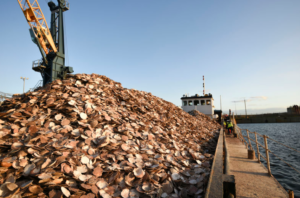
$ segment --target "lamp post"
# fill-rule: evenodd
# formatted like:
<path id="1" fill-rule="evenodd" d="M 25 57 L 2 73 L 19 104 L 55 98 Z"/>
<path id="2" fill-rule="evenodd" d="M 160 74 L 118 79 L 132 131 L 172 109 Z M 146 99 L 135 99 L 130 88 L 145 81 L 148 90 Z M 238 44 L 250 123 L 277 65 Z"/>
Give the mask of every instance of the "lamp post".
<path id="1" fill-rule="evenodd" d="M 25 80 L 28 80 L 30 78 L 21 77 L 20 79 L 24 80 L 23 81 L 23 93 L 25 93 Z"/>

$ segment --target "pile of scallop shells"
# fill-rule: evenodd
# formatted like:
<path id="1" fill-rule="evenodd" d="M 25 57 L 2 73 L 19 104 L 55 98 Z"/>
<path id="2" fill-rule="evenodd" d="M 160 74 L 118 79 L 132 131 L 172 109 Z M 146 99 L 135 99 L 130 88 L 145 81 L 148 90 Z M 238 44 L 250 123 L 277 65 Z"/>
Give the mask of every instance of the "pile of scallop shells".
<path id="1" fill-rule="evenodd" d="M 20 198 L 25 197 L 48 197 L 52 198 L 69 197 L 87 198 L 100 197 L 106 198 L 113 197 L 129 198 L 134 197 L 203 197 L 210 172 L 213 150 L 216 146 L 215 141 L 218 134 L 219 125 L 211 120 L 193 117 L 173 104 L 146 92 L 123 88 L 121 84 L 106 77 L 98 75 L 77 74 L 70 75 L 64 80 L 56 80 L 45 88 L 21 95 L 16 95 L 11 99 L 5 101 L 0 108 L 0 197 Z"/>

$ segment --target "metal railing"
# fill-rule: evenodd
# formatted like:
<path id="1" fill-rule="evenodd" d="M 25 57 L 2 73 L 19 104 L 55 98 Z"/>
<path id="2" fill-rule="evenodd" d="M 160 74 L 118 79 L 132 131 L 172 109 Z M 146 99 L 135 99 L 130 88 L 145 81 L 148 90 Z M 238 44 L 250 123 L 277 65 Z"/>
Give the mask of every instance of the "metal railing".
<path id="1" fill-rule="evenodd" d="M 43 80 L 39 80 L 37 83 L 31 90 L 32 91 L 36 90 L 38 88 L 43 86 Z"/>
<path id="2" fill-rule="evenodd" d="M 32 68 L 40 67 L 42 65 L 43 61 L 42 59 L 39 59 L 32 62 Z"/>
<path id="3" fill-rule="evenodd" d="M 63 10 L 64 11 L 69 10 L 70 9 L 70 5 L 68 1 L 69 0 L 64 0 L 63 2 L 62 0 Z"/>
<path id="4" fill-rule="evenodd" d="M 68 10 L 70 7 L 70 3 L 66 0 L 65 0 L 64 7 L 66 7 Z"/>

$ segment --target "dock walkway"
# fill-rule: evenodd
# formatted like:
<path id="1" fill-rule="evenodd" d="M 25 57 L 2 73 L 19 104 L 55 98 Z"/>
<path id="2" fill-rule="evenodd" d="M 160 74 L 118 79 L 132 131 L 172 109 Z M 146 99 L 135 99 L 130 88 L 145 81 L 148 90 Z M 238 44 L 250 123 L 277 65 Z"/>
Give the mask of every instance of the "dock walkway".
<path id="1" fill-rule="evenodd" d="M 229 161 L 230 174 L 235 176 L 236 186 L 236 192 L 237 198 L 252 198 L 256 197 L 263 198 L 288 197 L 287 193 L 277 180 L 267 174 L 269 173 L 262 163 L 258 163 L 257 159 L 254 160 L 248 159 L 248 152 L 243 143 L 237 138 L 231 137 L 233 136 L 226 135 L 226 140 L 230 158 L 229 157 Z"/>

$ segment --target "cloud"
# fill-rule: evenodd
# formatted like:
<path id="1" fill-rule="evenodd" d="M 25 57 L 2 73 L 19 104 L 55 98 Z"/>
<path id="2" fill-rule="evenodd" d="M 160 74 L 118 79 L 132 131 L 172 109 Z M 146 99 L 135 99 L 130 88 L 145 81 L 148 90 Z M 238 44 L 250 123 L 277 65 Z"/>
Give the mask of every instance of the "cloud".
<path id="1" fill-rule="evenodd" d="M 260 100 L 267 100 L 269 98 L 265 96 L 256 96 L 254 97 L 249 97 L 251 98 L 255 100 L 255 99 Z"/>
<path id="2" fill-rule="evenodd" d="M 249 99 L 243 98 L 243 100 L 231 101 L 235 103 L 244 102 L 245 99 L 247 101 L 245 102 L 258 101 L 266 100 L 269 98 L 265 96 L 255 96 L 248 98 Z"/>
<path id="3" fill-rule="evenodd" d="M 244 102 L 244 100 L 239 100 L 235 101 L 230 101 L 236 103 Z M 252 101 L 248 99 L 245 101 L 249 102 L 247 101 Z"/>
<path id="4" fill-rule="evenodd" d="M 256 114 L 273 113 L 285 113 L 287 112 L 286 108 L 279 108 L 275 107 L 273 108 L 261 108 L 263 109 L 257 108 L 247 108 L 247 114 L 249 115 Z M 245 115 L 245 110 L 243 109 L 237 109 L 237 112 L 235 114 L 237 113 L 237 115 Z M 223 114 L 224 113 L 228 113 L 229 112 L 224 110 Z M 232 111 L 234 110 L 232 109 L 231 109 Z"/>

